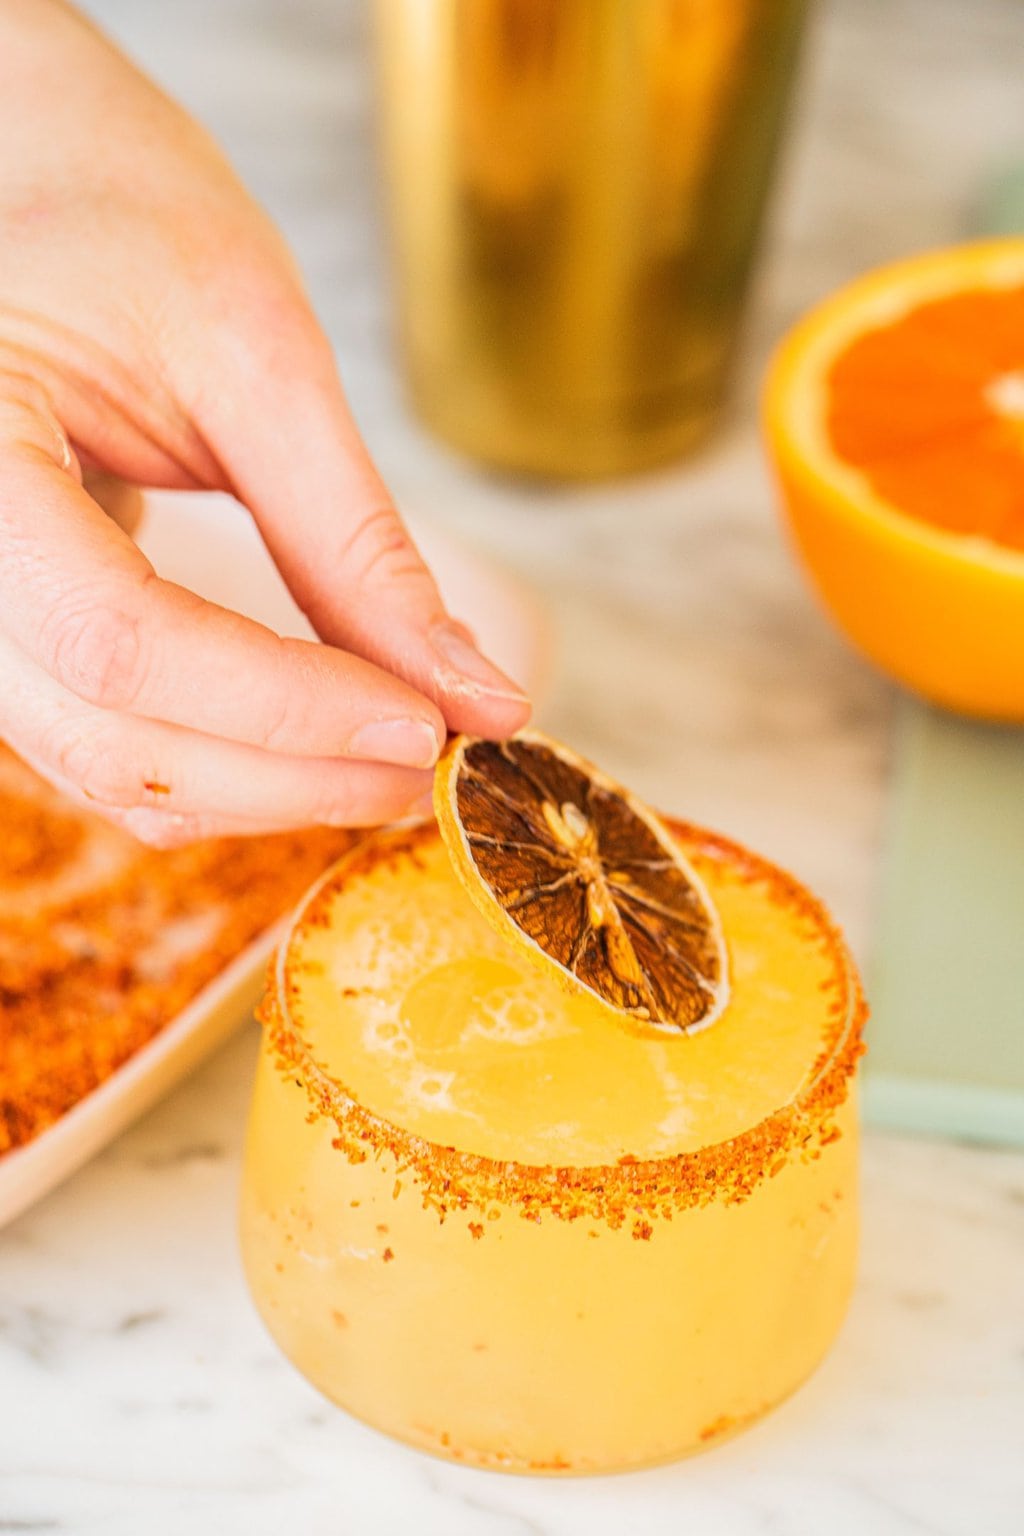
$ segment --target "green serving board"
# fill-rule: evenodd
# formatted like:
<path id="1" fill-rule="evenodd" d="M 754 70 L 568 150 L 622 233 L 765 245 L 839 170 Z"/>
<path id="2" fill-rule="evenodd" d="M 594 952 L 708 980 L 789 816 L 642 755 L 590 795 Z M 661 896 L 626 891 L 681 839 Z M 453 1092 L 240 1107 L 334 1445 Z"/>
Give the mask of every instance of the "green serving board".
<path id="1" fill-rule="evenodd" d="M 865 1074 L 865 1117 L 874 1124 L 1024 1146 L 1024 730 L 981 724 L 949 715 L 909 699 L 900 699 L 879 919 L 869 977 L 872 1009 Z"/>
<path id="2" fill-rule="evenodd" d="M 946 714 L 903 696 L 899 705 L 881 908 L 870 976 L 873 1011 L 865 1073 L 865 1116 L 876 1124 L 1024 1147 L 1024 730 L 983 725 Z M 988 236 L 1024 232 L 1024 162 L 1009 159 L 988 178 L 974 210 L 975 233 Z"/>

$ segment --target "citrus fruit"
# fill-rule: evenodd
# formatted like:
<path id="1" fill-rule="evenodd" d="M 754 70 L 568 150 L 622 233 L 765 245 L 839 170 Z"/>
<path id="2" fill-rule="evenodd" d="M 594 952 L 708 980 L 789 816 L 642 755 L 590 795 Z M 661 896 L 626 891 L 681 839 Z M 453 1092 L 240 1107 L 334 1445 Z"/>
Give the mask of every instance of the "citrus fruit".
<path id="1" fill-rule="evenodd" d="M 534 731 L 497 743 L 459 736 L 451 742 L 435 772 L 435 807 L 442 836 L 454 870 L 482 914 L 521 950 L 555 971 L 566 985 L 590 992 L 621 1013 L 646 1022 L 691 1031 L 708 1026 L 722 1009 L 727 995 L 727 961 L 719 921 L 704 886 L 665 826 L 637 798 L 566 747 Z"/>
<path id="2" fill-rule="evenodd" d="M 900 681 L 941 705 L 989 718 L 1024 720 L 1024 238 L 1008 238 L 927 253 L 875 271 L 833 295 L 804 318 L 781 344 L 768 373 L 764 400 L 766 432 L 795 540 L 816 587 L 841 628 L 866 655 Z"/>

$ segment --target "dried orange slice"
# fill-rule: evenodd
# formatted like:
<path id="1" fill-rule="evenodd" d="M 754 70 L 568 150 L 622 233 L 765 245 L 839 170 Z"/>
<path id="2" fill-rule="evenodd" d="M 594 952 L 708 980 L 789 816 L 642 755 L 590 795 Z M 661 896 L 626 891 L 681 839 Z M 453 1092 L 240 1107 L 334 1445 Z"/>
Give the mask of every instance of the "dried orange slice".
<path id="1" fill-rule="evenodd" d="M 688 1032 L 710 1025 L 724 1007 L 728 990 L 726 953 L 718 918 L 702 883 L 662 822 L 630 793 L 566 747 L 534 731 L 497 743 L 456 736 L 436 769 L 434 799 L 441 834 L 456 873 L 483 916 L 538 963 L 554 966 L 567 987 L 585 990 L 631 1018 Z"/>
<path id="2" fill-rule="evenodd" d="M 903 683 L 945 706 L 992 718 L 1024 720 L 1024 320 L 1024 238 L 1008 238 L 927 253 L 868 274 L 812 310 L 784 340 L 768 373 L 764 419 L 793 534 L 817 589 L 841 628 L 865 654 Z"/>

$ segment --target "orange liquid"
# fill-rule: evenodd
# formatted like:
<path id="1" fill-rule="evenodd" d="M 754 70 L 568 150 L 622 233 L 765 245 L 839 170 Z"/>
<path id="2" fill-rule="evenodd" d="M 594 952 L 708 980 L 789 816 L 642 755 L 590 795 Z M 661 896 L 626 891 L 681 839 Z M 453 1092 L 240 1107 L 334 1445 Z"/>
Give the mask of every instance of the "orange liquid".
<path id="1" fill-rule="evenodd" d="M 721 916 L 730 956 L 731 1001 L 716 1024 L 691 1038 L 630 1024 L 593 998 L 569 993 L 492 931 L 457 884 L 435 830 L 372 838 L 315 892 L 284 948 L 271 1000 L 250 1128 L 243 1200 L 243 1245 L 249 1281 L 263 1317 L 291 1360 L 330 1397 L 376 1426 L 422 1447 L 478 1464 L 513 1469 L 592 1471 L 641 1464 L 699 1448 L 757 1416 L 801 1382 L 827 1348 L 845 1310 L 856 1250 L 856 1120 L 846 1083 L 855 1061 L 860 998 L 845 952 L 806 893 L 742 851 L 694 832 L 680 835 Z"/>

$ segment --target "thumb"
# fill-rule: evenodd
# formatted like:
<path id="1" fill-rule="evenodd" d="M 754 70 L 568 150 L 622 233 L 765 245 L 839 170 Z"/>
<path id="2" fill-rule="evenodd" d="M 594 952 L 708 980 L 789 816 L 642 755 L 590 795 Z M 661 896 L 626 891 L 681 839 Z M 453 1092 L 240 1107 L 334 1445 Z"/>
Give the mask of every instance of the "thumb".
<path id="1" fill-rule="evenodd" d="M 304 326 L 287 325 L 287 338 L 274 346 L 260 345 L 255 356 L 245 348 L 226 364 L 235 376 L 218 392 L 200 424 L 238 496 L 252 512 L 272 556 L 293 595 L 324 641 L 347 649 L 401 677 L 437 704 L 449 728 L 497 738 L 509 735 L 526 723 L 530 707 L 524 692 L 479 651 L 468 629 L 447 612 L 434 580 L 406 528 L 352 421 L 329 345 L 311 317 Z"/>

